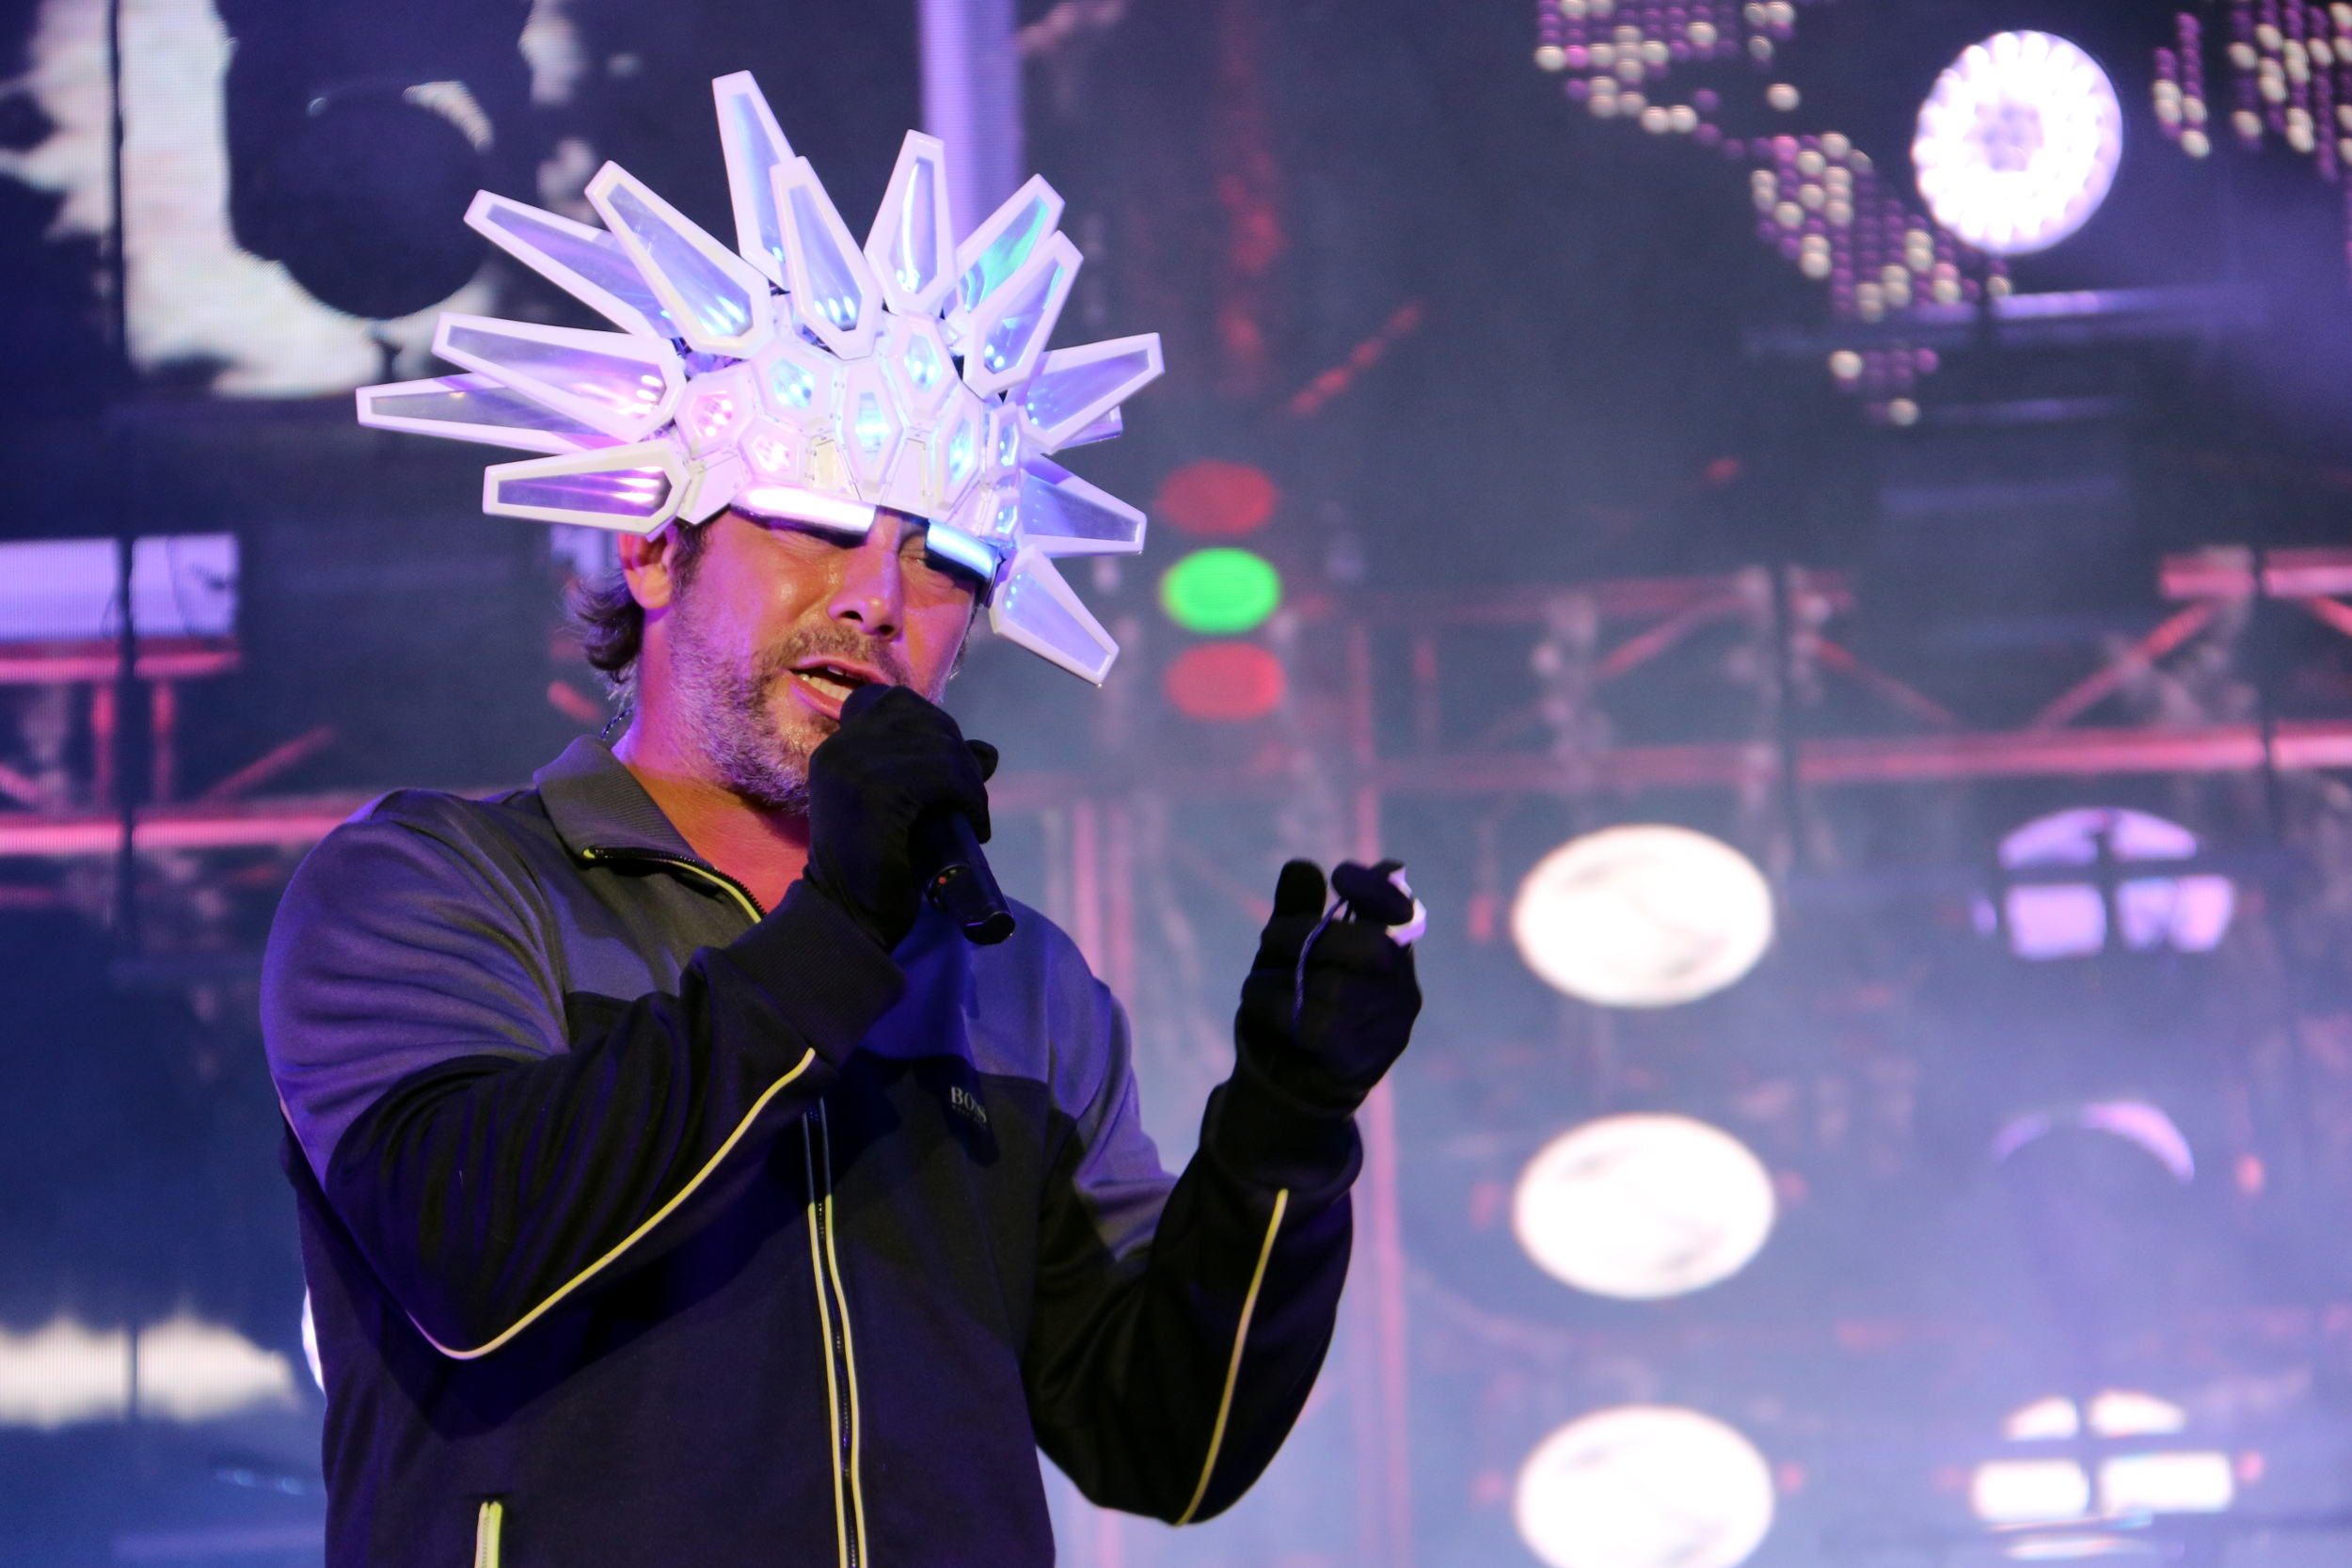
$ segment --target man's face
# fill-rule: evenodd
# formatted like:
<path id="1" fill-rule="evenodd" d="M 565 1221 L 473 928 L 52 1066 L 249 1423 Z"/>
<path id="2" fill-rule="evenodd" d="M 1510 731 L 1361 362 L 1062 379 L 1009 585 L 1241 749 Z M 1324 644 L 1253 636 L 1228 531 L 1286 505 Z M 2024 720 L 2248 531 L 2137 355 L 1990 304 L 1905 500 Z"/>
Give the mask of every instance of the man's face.
<path id="1" fill-rule="evenodd" d="M 907 685 L 935 702 L 942 694 L 971 621 L 977 581 L 925 551 L 925 523 L 884 509 L 863 540 L 798 523 L 763 521 L 727 510 L 707 524 L 701 553 L 674 588 L 667 616 L 669 697 L 677 715 L 730 789 L 766 806 L 804 810 L 809 753 L 837 727 L 842 702 L 861 684 Z"/>

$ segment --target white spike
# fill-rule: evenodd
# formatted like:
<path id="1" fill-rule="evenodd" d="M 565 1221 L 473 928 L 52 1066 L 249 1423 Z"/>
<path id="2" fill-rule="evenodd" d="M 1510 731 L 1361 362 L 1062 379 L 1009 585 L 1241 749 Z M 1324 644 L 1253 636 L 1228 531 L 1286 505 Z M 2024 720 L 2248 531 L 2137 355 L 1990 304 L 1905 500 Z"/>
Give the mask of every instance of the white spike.
<path id="1" fill-rule="evenodd" d="M 744 358 L 757 350 L 774 332 L 769 283 L 756 268 L 723 245 L 615 163 L 606 163 L 584 192 L 660 297 L 687 344 L 701 352 Z"/>
<path id="2" fill-rule="evenodd" d="M 906 134 L 898 162 L 864 250 L 891 310 L 903 315 L 938 316 L 956 283 L 956 251 L 951 226 L 945 146 L 935 138 L 912 130 Z"/>
<path id="3" fill-rule="evenodd" d="M 712 85 L 737 230 L 737 251 L 779 288 L 787 287 L 785 246 L 774 200 L 771 171 L 795 156 L 762 92 L 748 71 L 715 78 Z"/>

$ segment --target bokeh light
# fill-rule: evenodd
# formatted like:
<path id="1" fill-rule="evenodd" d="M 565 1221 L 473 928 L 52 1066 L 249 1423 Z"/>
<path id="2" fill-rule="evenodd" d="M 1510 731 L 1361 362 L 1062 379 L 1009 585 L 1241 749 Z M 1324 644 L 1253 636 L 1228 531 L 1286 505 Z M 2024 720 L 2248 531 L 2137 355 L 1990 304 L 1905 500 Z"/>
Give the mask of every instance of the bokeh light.
<path id="1" fill-rule="evenodd" d="M 1285 671 L 1279 659 L 1267 650 L 1250 642 L 1220 642 L 1199 645 L 1188 650 L 1168 667 L 1163 686 L 1171 704 L 1187 717 L 1206 721 L 1237 722 L 1263 717 L 1279 706 L 1286 689 Z"/>
<path id="2" fill-rule="evenodd" d="M 1704 1122 L 1676 1115 L 1632 1113 L 1591 1121 L 1550 1141 L 1524 1168 L 1515 1192 L 1512 1219 L 1515 1236 L 1539 1268 L 1579 1290 L 1620 1299 L 1649 1300 L 1680 1295 L 1722 1281 L 1744 1267 L 1764 1245 L 1777 1210 L 1770 1176 L 1756 1156 L 1736 1138 Z"/>
<path id="3" fill-rule="evenodd" d="M 1248 550 L 1228 546 L 1197 550 L 1177 562 L 1161 578 L 1160 595 L 1163 609 L 1179 626 L 1200 635 L 1236 635 L 1254 630 L 1272 615 L 1281 601 L 1279 575 L 1269 562 Z"/>
<path id="4" fill-rule="evenodd" d="M 1267 524 L 1279 505 L 1279 491 L 1270 477 L 1255 466 L 1206 458 L 1176 469 L 1161 485 L 1152 510 L 1182 532 L 1200 538 L 1231 538 L 1248 534 Z"/>
<path id="5" fill-rule="evenodd" d="M 1689 1002 L 1730 986 L 1752 969 L 1771 944 L 1773 931 L 1772 895 L 1763 876 L 1743 854 L 1718 840 L 1680 827 L 1651 824 L 1611 828 L 1572 840 L 1546 856 L 1524 878 L 1512 909 L 1512 933 L 1522 958 L 1543 980 L 1565 994 L 1606 1006 L 1655 1007 Z"/>
<path id="6" fill-rule="evenodd" d="M 1967 49 L 1942 73 L 1920 109 L 1913 150 L 1919 192 L 1935 219 L 1970 245 L 2008 257 L 2046 249 L 2082 228 L 2107 195 L 2122 153 L 2122 121 L 2115 88 L 2096 62 L 2076 45 L 2046 33 L 2003 32 Z"/>
<path id="7" fill-rule="evenodd" d="M 2230 1455 L 2212 1449 L 2163 1449 L 2154 1451 L 2110 1453 L 2090 1467 L 2074 1456 L 1994 1459 L 1976 1465 L 1970 1480 L 1970 1506 L 1980 1521 L 1998 1526 L 2050 1524 L 2083 1519 L 2117 1519 L 2144 1514 L 2219 1513 L 2233 1506 L 2237 1476 Z M 2091 1436 L 2110 1445 L 2121 1439 L 2176 1436 L 2188 1427 L 2184 1407 L 2143 1391 L 2108 1389 L 2081 1403 L 2061 1395 L 2037 1400 L 2012 1413 L 2003 1425 L 2003 1436 L 2016 1443 L 2075 1443 L 2088 1428 Z"/>
<path id="8" fill-rule="evenodd" d="M 1754 1553 L 1771 1528 L 1774 1506 L 1772 1478 L 1764 1458 L 1747 1439 L 1727 1425 L 1697 1411 L 1665 1406 L 1624 1406 L 1591 1414 L 1554 1432 L 1531 1453 L 1518 1473 L 1514 1518 L 1526 1547 L 1550 1568 L 1735 1568 Z"/>
<path id="9" fill-rule="evenodd" d="M 2115 862 L 2179 861 L 2198 854 L 2198 838 L 2186 828 L 2146 813 L 2124 808 L 2087 807 L 2059 812 L 2028 822 L 2005 837 L 1998 851 L 2002 867 L 2013 871 L 2054 866 L 2096 865 L 2104 839 L 2106 854 Z M 2207 952 L 2219 944 L 2235 912 L 2235 889 L 2227 876 L 2199 873 L 2185 876 L 2135 877 L 2118 880 L 2113 895 L 2122 946 L 2137 952 L 2167 946 L 2182 952 Z M 2095 882 L 2068 882 L 2023 884 L 2007 890 L 2004 908 L 2011 950 L 2024 958 L 2042 960 L 2087 956 L 2103 950 L 2109 941 L 2107 901 Z M 1999 924 L 1990 903 L 1979 901 L 1976 912 L 1978 927 L 1989 936 Z"/>

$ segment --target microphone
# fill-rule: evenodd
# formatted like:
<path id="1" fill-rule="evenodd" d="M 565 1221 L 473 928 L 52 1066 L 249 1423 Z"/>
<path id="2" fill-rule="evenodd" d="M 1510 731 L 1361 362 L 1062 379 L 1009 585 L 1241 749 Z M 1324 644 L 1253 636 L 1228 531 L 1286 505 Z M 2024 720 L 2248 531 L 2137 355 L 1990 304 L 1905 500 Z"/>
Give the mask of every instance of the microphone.
<path id="1" fill-rule="evenodd" d="M 910 832 L 910 852 L 914 864 L 925 873 L 925 895 L 933 907 L 955 923 L 967 940 L 977 946 L 1000 943 L 1013 934 L 1017 924 L 985 859 L 968 818 L 959 810 L 930 811 L 917 819 Z"/>

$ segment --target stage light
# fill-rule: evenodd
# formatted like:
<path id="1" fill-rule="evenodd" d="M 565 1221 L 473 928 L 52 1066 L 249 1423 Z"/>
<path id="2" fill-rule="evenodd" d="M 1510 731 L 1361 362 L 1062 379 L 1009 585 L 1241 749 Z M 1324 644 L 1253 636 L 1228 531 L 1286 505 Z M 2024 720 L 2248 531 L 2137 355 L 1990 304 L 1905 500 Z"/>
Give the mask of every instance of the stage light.
<path id="1" fill-rule="evenodd" d="M 1682 828 L 1652 824 L 1608 829 L 1572 840 L 1540 860 L 1521 883 L 1512 911 L 1513 938 L 1524 961 L 1546 982 L 1567 995 L 1606 1006 L 1656 1007 L 1690 1002 L 1727 987 L 1747 974 L 1771 944 L 1773 927 L 1772 893 L 1761 873 L 1740 852 L 1714 839 Z"/>
<path id="2" fill-rule="evenodd" d="M 141 1331 L 137 1343 L 136 1407 L 141 1418 L 190 1422 L 209 1419 L 265 1405 L 291 1406 L 295 1401 L 294 1370 L 286 1356 L 262 1349 L 230 1329 L 181 1316 Z"/>
<path id="3" fill-rule="evenodd" d="M 130 1389 L 129 1338 L 122 1331 L 94 1331 L 71 1319 L 59 1318 L 31 1334 L 16 1335 L 0 1329 L 0 1425 L 49 1430 L 84 1421 L 122 1418 L 128 1412 Z"/>
<path id="4" fill-rule="evenodd" d="M 2217 1451 L 2172 1451 L 2119 1456 L 2106 1461 L 2100 1466 L 2099 1488 L 2101 1507 L 2106 1514 L 2217 1513 L 2226 1511 L 2234 1499 L 2234 1478 L 2229 1455 Z"/>
<path id="5" fill-rule="evenodd" d="M 1970 1505 L 1977 1517 L 1986 1523 L 2011 1525 L 2053 1522 L 2088 1517 L 2092 1495 L 2089 1477 L 2079 1463 L 2066 1459 L 1994 1460 L 1976 1465 L 1970 1482 Z"/>
<path id="6" fill-rule="evenodd" d="M 1593 1413 L 1552 1433 L 1523 1462 L 1517 1481 L 1513 1516 L 1522 1541 L 1549 1568 L 1734 1568 L 1753 1554 L 1772 1527 L 1774 1502 L 1772 1475 L 1762 1455 L 1735 1429 L 1698 1412 L 1675 1407 L 1627 1406 Z"/>
<path id="7" fill-rule="evenodd" d="M 1263 717 L 1279 706 L 1286 688 L 1285 669 L 1277 656 L 1252 642 L 1213 642 L 1192 647 L 1171 663 L 1164 677 L 1164 689 L 1174 707 L 1190 718 L 1213 722 L 1238 722 Z"/>
<path id="8" fill-rule="evenodd" d="M 2011 256 L 2046 249 L 2081 229 L 2105 199 L 2121 156 L 2122 125 L 2118 98 L 2106 75 L 2089 55 L 2062 38 L 2027 31 L 2001 33 L 1968 48 L 1942 73 L 1918 114 L 1913 154 L 1920 195 L 1936 219 L 1964 242 L 1995 256 Z"/>
<path id="9" fill-rule="evenodd" d="M 2145 813 L 2121 808 L 2075 808 L 2035 819 L 2010 833 L 2000 844 L 1999 860 L 2007 870 L 2097 864 L 2103 839 L 2111 862 L 2184 861 L 2197 855 L 2200 841 L 2188 829 Z M 2206 874 L 2135 877 L 2118 881 L 2113 894 L 2122 946 L 2139 952 L 2167 945 L 2181 952 L 2202 952 L 2219 945 L 2234 913 L 2234 887 L 2226 876 Z M 2089 881 L 2026 884 L 2009 889 L 2003 901 L 2011 950 L 2024 958 L 2040 960 L 2093 955 L 2108 945 L 2107 901 L 2100 887 Z M 1988 935 L 1999 925 L 1990 902 L 1978 901 L 1976 925 Z"/>
<path id="10" fill-rule="evenodd" d="M 135 1412 L 142 1419 L 196 1422 L 259 1408 L 295 1403 L 294 1371 L 285 1356 L 258 1347 L 232 1330 L 183 1316 L 145 1328 L 136 1337 Z M 82 1422 L 122 1419 L 133 1411 L 134 1358 L 131 1335 L 122 1330 L 94 1330 L 62 1316 L 36 1332 L 18 1336 L 0 1329 L 0 1425 L 51 1430 Z"/>
<path id="11" fill-rule="evenodd" d="M 1990 1151 L 1993 1164 L 2000 1164 L 2026 1146 L 2064 1127 L 2111 1133 L 2145 1150 L 2185 1186 L 2194 1180 L 2196 1168 L 2193 1151 L 2175 1122 L 2160 1108 L 2139 1101 L 2090 1101 L 2058 1110 L 2037 1110 L 2012 1117 L 1995 1133 Z"/>
<path id="12" fill-rule="evenodd" d="M 1971 1478 L 1971 1508 L 1981 1521 L 1996 1525 L 2043 1524 L 2093 1517 L 2108 1519 L 2153 1513 L 2217 1513 L 2227 1510 L 2234 1500 L 2236 1475 L 2230 1456 L 2217 1450 L 2176 1450 L 2107 1454 L 2093 1472 L 2074 1458 L 2002 1459 L 1978 1465 Z M 2004 1437 L 2020 1443 L 2075 1442 L 2087 1425 L 2090 1433 L 2109 1446 L 2123 1438 L 2173 1436 L 2187 1429 L 2187 1413 L 2178 1404 L 2143 1392 L 2109 1389 L 2081 1404 L 2059 1395 L 2036 1401 L 2012 1413 L 2003 1425 Z"/>
<path id="13" fill-rule="evenodd" d="M 119 629 L 117 546 L 111 539 L 29 540 L 0 545 L 0 642 L 95 640 L 114 637 Z M 215 637 L 232 635 L 236 629 L 239 563 L 237 537 L 231 534 L 143 536 L 134 544 L 132 587 L 136 629 L 146 636 Z"/>
<path id="14" fill-rule="evenodd" d="M 1279 492 L 1270 477 L 1255 466 L 1205 458 L 1178 468 L 1161 484 L 1152 511 L 1184 533 L 1198 537 L 1229 538 L 1247 534 L 1267 524 L 1279 505 Z"/>
<path id="15" fill-rule="evenodd" d="M 1232 546 L 1197 550 L 1171 566 L 1160 581 L 1162 608 L 1178 626 L 1201 635 L 1233 635 L 1249 632 L 1263 623 L 1280 604 L 1281 579 L 1272 564 L 1252 552 Z"/>
<path id="16" fill-rule="evenodd" d="M 2090 1432 L 2103 1438 L 2176 1434 L 2186 1429 L 2186 1413 L 2180 1405 L 2140 1391 L 2112 1389 L 2100 1392 L 2088 1402 Z M 2012 1441 L 2073 1440 L 2080 1434 L 2083 1416 L 2075 1402 L 2063 1396 L 2053 1396 L 2033 1402 L 2012 1413 L 2003 1424 L 2003 1436 Z"/>
<path id="17" fill-rule="evenodd" d="M 1754 1154 L 1736 1138 L 1703 1122 L 1672 1114 L 1618 1115 L 1586 1123 L 1552 1140 L 1529 1162 L 1516 1185 L 1513 1232 L 1532 1259 L 1548 1273 L 1577 1289 L 1619 1299 L 1652 1300 L 1684 1294 L 1729 1278 L 1760 1251 L 1774 1223 L 1776 1207 L 1771 1178 Z"/>

